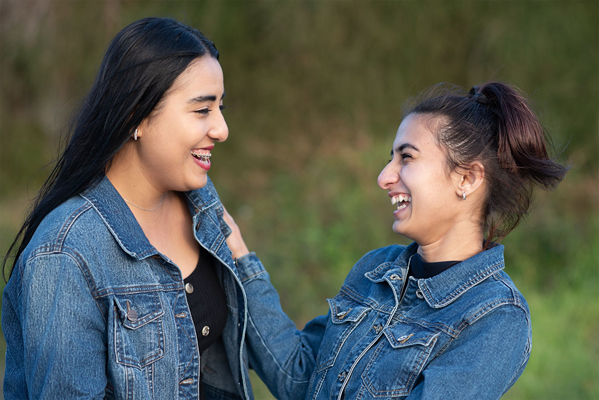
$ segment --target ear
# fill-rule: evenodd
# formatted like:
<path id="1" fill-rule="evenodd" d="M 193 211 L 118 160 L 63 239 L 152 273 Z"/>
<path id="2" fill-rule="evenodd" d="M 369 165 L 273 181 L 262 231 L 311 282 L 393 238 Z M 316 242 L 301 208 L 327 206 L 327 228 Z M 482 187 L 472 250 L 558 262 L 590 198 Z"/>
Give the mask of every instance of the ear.
<path id="1" fill-rule="evenodd" d="M 482 190 L 485 177 L 485 172 L 483 164 L 477 161 L 466 167 L 459 168 L 458 173 L 458 180 L 456 186 L 456 193 L 460 198 L 467 197 L 476 193 L 480 193 L 479 189 Z"/>

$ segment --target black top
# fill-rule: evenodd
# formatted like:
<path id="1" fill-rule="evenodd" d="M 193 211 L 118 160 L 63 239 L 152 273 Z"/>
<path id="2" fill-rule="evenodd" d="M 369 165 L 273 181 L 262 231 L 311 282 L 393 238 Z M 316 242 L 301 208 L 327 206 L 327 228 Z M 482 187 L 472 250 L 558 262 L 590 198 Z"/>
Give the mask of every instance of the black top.
<path id="1" fill-rule="evenodd" d="M 195 269 L 184 281 L 187 298 L 195 328 L 200 351 L 200 355 L 218 339 L 222 333 L 227 319 L 228 311 L 225 293 L 219 281 L 215 268 L 215 258 L 201 246 L 199 262 Z"/>
<path id="2" fill-rule="evenodd" d="M 423 260 L 421 256 L 417 252 L 411 257 L 409 275 L 417 279 L 423 279 L 430 278 L 439 274 L 443 272 L 453 266 L 459 263 L 461 261 L 454 261 L 434 262 L 430 263 Z"/>
<path id="3" fill-rule="evenodd" d="M 215 258 L 202 247 L 200 247 L 200 255 L 197 266 L 194 270 L 184 281 L 186 294 L 196 332 L 200 355 L 215 342 L 222 334 L 228 315 L 227 305 L 225 292 L 220 283 L 216 271 Z M 204 387 L 200 381 L 200 399 L 205 399 Z"/>

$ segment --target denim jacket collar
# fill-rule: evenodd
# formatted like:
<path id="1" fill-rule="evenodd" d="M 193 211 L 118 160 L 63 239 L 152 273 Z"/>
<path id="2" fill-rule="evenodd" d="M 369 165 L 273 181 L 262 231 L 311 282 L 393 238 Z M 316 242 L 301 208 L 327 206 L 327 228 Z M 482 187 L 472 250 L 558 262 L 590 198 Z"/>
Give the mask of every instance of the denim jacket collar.
<path id="1" fill-rule="evenodd" d="M 504 259 L 503 254 L 504 246 L 496 245 L 459 263 L 438 275 L 427 279 L 418 279 L 418 286 L 429 306 L 433 308 L 441 308 L 450 304 L 467 291 L 497 272 L 504 268 Z M 406 277 L 409 259 L 418 249 L 417 243 L 413 243 L 407 246 L 394 262 L 386 262 L 378 266 L 373 270 L 365 274 L 365 277 L 373 282 L 384 282 L 390 275 L 399 274 Z"/>
<path id="2" fill-rule="evenodd" d="M 103 177 L 100 181 L 83 192 L 81 196 L 89 202 L 99 214 L 119 245 L 126 253 L 139 260 L 159 254 L 157 250 L 148 240 L 133 214 L 121 196 L 107 177 Z M 218 204 L 218 200 L 209 188 L 185 193 L 196 230 L 201 222 L 200 214 Z M 203 238 L 210 248 L 216 243 L 221 244 L 225 239 L 221 225 L 221 229 L 216 229 L 212 232 L 201 231 Z M 211 181 L 207 186 L 212 187 Z"/>
<path id="3" fill-rule="evenodd" d="M 395 260 L 391 262 L 388 261 L 379 265 L 375 268 L 365 274 L 366 278 L 375 283 L 385 282 L 392 274 L 398 274 L 403 277 L 407 275 L 407 271 L 410 257 L 418 250 L 418 243 L 413 242 L 403 250 Z"/>

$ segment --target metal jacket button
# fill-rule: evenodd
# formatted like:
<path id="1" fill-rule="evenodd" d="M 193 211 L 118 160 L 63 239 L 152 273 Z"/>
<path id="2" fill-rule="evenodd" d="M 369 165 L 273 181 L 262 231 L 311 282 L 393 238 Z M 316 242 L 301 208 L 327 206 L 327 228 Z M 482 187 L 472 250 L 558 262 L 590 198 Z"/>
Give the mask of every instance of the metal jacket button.
<path id="1" fill-rule="evenodd" d="M 185 291 L 189 294 L 193 293 L 194 289 L 193 285 L 190 283 L 186 283 L 185 286 Z"/>
<path id="2" fill-rule="evenodd" d="M 138 318 L 138 314 L 136 310 L 132 309 L 129 309 L 127 313 L 127 319 L 132 322 L 136 322 Z"/>
<path id="3" fill-rule="evenodd" d="M 130 309 L 130 304 L 128 300 L 127 303 L 127 311 L 126 316 L 128 320 L 132 322 L 136 322 L 138 318 L 138 314 L 136 310 L 131 308 Z"/>
<path id="4" fill-rule="evenodd" d="M 204 326 L 202 330 L 202 335 L 205 337 L 209 335 L 210 331 L 210 330 L 209 326 Z"/>

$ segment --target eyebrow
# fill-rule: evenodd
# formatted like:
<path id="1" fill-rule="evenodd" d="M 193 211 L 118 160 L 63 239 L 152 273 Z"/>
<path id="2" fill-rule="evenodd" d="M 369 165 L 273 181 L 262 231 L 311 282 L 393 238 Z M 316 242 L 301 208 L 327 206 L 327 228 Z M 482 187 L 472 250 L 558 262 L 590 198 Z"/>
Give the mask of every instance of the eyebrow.
<path id="1" fill-rule="evenodd" d="M 195 103 L 208 102 L 206 101 L 212 102 L 216 101 L 217 97 L 214 95 L 209 95 L 205 96 L 200 96 L 193 98 L 188 101 L 189 104 Z M 225 98 L 226 94 L 227 93 L 223 93 L 221 100 Z"/>
<path id="2" fill-rule="evenodd" d="M 407 148 L 410 148 L 414 150 L 419 152 L 419 149 L 413 145 L 409 143 L 405 143 L 400 145 L 395 149 L 396 154 L 397 153 L 401 153 L 400 152 Z M 391 152 L 391 156 L 393 155 L 394 151 L 393 149 Z"/>

